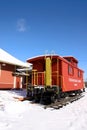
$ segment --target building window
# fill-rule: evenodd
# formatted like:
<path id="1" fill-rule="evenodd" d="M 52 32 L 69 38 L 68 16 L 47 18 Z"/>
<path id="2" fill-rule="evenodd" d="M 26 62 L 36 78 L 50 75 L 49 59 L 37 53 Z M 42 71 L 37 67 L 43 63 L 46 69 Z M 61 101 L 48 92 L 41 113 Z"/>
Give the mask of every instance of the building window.
<path id="1" fill-rule="evenodd" d="M 68 67 L 68 73 L 69 75 L 73 75 L 74 73 L 73 67 L 70 65 Z"/>

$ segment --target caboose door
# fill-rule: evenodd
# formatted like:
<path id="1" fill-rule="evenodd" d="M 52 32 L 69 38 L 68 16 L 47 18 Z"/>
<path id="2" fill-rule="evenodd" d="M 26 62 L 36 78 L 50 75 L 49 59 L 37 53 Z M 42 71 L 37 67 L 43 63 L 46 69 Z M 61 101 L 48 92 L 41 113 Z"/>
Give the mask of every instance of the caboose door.
<path id="1" fill-rule="evenodd" d="M 61 85 L 61 76 L 62 70 L 61 72 L 62 67 L 61 64 L 62 64 L 60 59 L 56 58 L 54 59 L 52 59 L 52 86 L 56 86 L 60 87 Z"/>

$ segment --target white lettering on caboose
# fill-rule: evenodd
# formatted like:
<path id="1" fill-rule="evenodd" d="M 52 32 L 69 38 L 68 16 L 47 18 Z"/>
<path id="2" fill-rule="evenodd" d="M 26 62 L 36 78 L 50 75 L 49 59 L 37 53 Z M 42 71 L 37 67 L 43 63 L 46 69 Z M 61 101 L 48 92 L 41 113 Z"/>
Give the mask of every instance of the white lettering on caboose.
<path id="1" fill-rule="evenodd" d="M 74 78 L 69 78 L 70 83 L 71 82 L 74 82 L 81 83 L 81 80 L 73 79 Z"/>

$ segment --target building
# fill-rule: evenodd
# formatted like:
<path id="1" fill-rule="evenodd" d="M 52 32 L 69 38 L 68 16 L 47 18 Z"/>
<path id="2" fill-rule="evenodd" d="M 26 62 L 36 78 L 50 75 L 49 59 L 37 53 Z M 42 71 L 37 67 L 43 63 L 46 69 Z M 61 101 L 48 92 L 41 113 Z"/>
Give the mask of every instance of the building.
<path id="1" fill-rule="evenodd" d="M 27 78 L 26 77 L 29 75 L 26 73 L 26 70 L 30 70 L 32 67 L 32 65 L 26 62 L 26 63 L 23 62 L 17 59 L 2 49 L 0 47 L 0 89 L 19 89 L 24 87 L 23 80 Z"/>

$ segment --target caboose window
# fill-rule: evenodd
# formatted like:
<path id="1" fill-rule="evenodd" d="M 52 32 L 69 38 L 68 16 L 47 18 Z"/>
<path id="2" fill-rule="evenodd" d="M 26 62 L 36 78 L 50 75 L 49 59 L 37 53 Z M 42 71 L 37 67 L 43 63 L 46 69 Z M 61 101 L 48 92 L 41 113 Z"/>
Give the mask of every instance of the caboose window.
<path id="1" fill-rule="evenodd" d="M 78 77 L 81 77 L 81 72 L 82 71 L 78 70 Z"/>
<path id="2" fill-rule="evenodd" d="M 73 72 L 73 67 L 69 65 L 68 68 L 68 73 L 69 75 L 73 75 L 74 71 Z"/>

